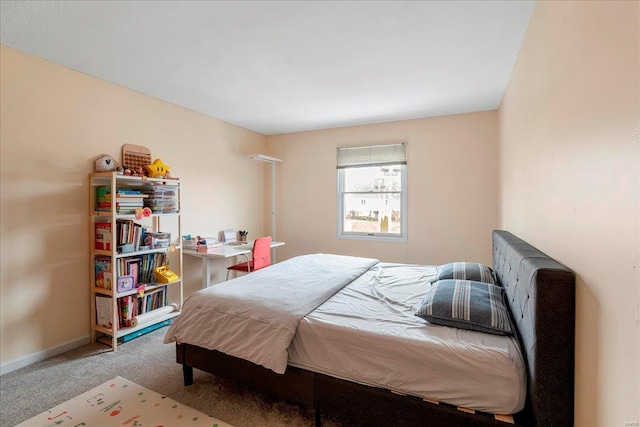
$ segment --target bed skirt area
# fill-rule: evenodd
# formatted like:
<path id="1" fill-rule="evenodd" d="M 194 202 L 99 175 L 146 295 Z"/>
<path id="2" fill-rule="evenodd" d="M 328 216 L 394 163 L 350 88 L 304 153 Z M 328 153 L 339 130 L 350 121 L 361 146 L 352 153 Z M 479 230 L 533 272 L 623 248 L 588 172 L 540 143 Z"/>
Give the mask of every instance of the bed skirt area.
<path id="1" fill-rule="evenodd" d="M 330 414 L 360 425 L 380 425 L 382 420 L 406 427 L 421 427 L 425 425 L 464 426 L 525 426 L 518 421 L 527 418 L 520 415 L 495 415 L 435 402 L 426 401 L 415 397 L 401 395 L 382 389 L 359 384 L 291 366 L 281 375 L 252 363 L 214 350 L 210 350 L 187 344 L 176 344 L 177 362 L 183 365 L 184 382 L 187 386 L 193 384 L 193 367 L 287 401 L 314 409 L 316 416 L 316 427 L 321 427 L 321 414 Z"/>

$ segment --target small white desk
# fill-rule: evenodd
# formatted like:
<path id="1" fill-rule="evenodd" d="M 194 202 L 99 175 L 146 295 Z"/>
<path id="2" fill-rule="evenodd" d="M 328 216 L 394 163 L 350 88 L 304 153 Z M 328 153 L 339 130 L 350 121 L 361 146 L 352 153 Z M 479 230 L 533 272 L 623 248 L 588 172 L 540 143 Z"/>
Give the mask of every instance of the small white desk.
<path id="1" fill-rule="evenodd" d="M 203 287 L 208 287 L 211 285 L 210 276 L 211 273 L 209 259 L 221 259 L 244 255 L 249 261 L 253 246 L 253 242 L 247 242 L 249 243 L 234 246 L 230 245 L 223 245 L 222 247 L 211 249 L 207 252 L 199 252 L 195 250 L 183 250 L 183 254 L 202 258 L 202 267 Z M 271 242 L 271 248 L 275 248 L 284 245 L 286 242 Z"/>

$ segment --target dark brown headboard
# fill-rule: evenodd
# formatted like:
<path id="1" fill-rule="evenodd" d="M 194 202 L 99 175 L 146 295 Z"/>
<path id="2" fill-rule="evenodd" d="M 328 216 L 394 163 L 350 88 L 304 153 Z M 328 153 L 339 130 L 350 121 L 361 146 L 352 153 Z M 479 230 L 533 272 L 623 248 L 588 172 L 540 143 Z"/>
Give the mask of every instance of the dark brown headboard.
<path id="1" fill-rule="evenodd" d="M 519 332 L 519 336 L 528 367 L 528 387 L 527 418 L 533 419 L 534 425 L 547 427 L 556 426 L 573 426 L 574 418 L 574 350 L 575 328 L 575 283 L 574 274 L 564 266 L 535 248 L 507 231 L 495 230 L 493 234 L 493 258 L 494 270 L 500 283 L 505 289 L 509 305 Z"/>

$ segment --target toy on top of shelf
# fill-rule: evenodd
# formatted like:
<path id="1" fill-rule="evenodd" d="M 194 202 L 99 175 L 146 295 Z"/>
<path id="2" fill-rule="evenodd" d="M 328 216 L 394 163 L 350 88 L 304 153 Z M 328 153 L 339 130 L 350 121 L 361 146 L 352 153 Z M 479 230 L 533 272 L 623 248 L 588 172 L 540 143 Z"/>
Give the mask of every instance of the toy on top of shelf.
<path id="1" fill-rule="evenodd" d="M 122 148 L 122 162 L 124 168 L 136 173 L 140 167 L 143 167 L 151 163 L 151 151 L 146 147 L 138 145 L 126 144 Z"/>
<path id="2" fill-rule="evenodd" d="M 114 171 L 120 166 L 116 160 L 109 155 L 103 154 L 95 162 L 95 172 L 109 172 Z"/>
<path id="3" fill-rule="evenodd" d="M 169 172 L 170 166 L 163 163 L 160 158 L 153 160 L 155 161 L 151 164 L 144 167 L 148 171 L 149 177 L 153 178 L 164 177 Z"/>

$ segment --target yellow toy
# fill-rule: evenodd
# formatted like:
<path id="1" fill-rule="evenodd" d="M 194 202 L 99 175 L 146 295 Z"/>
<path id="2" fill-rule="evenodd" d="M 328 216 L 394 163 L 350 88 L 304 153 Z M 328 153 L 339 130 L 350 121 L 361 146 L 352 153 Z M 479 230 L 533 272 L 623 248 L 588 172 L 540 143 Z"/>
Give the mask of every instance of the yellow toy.
<path id="1" fill-rule="evenodd" d="M 158 283 L 172 283 L 180 279 L 177 274 L 172 271 L 166 266 L 162 266 L 154 269 L 157 284 Z"/>
<path id="2" fill-rule="evenodd" d="M 150 165 L 145 166 L 145 168 L 148 172 L 148 176 L 151 178 L 160 178 L 164 177 L 169 172 L 170 166 L 163 163 L 161 159 L 154 159 L 154 162 Z"/>

